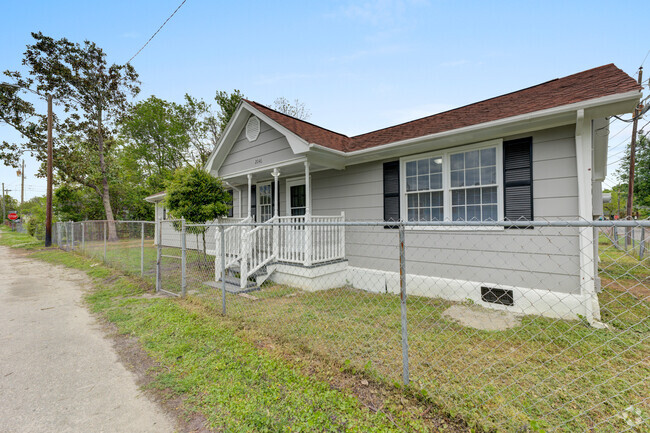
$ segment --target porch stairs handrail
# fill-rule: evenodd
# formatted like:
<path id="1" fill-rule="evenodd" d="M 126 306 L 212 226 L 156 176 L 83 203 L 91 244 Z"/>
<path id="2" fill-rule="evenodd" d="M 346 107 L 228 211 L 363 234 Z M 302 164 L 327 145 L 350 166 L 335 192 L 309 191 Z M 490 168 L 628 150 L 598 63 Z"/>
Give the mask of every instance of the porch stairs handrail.
<path id="1" fill-rule="evenodd" d="M 248 278 L 267 264 L 273 261 L 278 255 L 279 243 L 278 230 L 273 230 L 273 223 L 277 222 L 278 217 L 274 217 L 252 229 L 245 227 L 242 236 L 242 252 L 240 268 L 240 286 L 243 290 L 248 283 Z"/>
<path id="2" fill-rule="evenodd" d="M 225 228 L 223 231 L 224 236 L 225 264 L 225 268 L 227 269 L 237 264 L 241 259 L 243 249 L 242 246 L 243 232 L 248 227 L 242 226 L 231 226 Z M 221 259 L 220 255 L 221 249 L 220 247 L 221 243 L 221 233 L 218 229 L 215 233 L 215 252 L 215 277 L 216 281 L 219 281 L 221 277 Z M 253 220 L 251 217 L 247 217 L 240 220 L 239 223 L 249 223 Z"/>

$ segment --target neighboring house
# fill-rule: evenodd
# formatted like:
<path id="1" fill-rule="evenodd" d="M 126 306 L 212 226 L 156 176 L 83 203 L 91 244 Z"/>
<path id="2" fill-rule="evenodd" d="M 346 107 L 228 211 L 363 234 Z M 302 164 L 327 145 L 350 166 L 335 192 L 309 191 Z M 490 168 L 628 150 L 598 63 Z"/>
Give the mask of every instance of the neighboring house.
<path id="1" fill-rule="evenodd" d="M 277 112 L 254 101 L 242 100 L 205 167 L 212 175 L 220 177 L 233 192 L 233 220 L 272 222 L 375 220 L 389 221 L 594 219 L 602 215 L 602 182 L 606 177 L 609 116 L 631 112 L 640 100 L 641 86 L 613 63 L 463 107 L 361 135 L 349 137 Z M 519 312 L 564 317 L 586 316 L 590 321 L 599 319 L 597 265 L 592 229 L 475 229 L 441 230 L 432 227 L 408 238 L 408 294 L 474 301 L 478 304 Z M 261 224 L 250 233 L 240 228 L 227 229 L 227 264 L 245 276 L 265 268 L 272 280 L 314 290 L 348 285 L 373 292 L 399 293 L 397 232 L 391 224 L 375 227 L 284 227 L 277 229 Z M 507 299 L 504 306 L 485 296 L 486 289 L 503 289 Z M 274 243 L 263 248 L 264 238 Z"/>

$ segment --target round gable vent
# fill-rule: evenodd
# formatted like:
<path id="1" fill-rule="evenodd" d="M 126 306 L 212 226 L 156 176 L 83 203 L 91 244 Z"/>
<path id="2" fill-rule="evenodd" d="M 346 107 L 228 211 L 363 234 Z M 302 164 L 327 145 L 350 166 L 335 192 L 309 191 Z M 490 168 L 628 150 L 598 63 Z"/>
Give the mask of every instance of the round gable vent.
<path id="1" fill-rule="evenodd" d="M 246 125 L 246 137 L 250 142 L 254 141 L 258 138 L 260 131 L 260 122 L 258 118 L 254 116 L 251 116 L 248 121 Z"/>

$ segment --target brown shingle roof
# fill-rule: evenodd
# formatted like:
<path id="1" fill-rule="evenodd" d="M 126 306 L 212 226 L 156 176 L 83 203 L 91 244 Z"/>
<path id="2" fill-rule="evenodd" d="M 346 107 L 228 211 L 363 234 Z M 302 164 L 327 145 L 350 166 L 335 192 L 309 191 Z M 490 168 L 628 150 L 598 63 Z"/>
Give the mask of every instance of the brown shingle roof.
<path id="1" fill-rule="evenodd" d="M 642 89 L 635 80 L 613 64 L 609 64 L 600 67 L 581 72 L 562 78 L 553 80 L 528 88 L 394 126 L 351 137 L 328 130 L 307 122 L 285 115 L 253 101 L 247 102 L 275 121 L 309 142 L 345 152 L 370 148 L 386 144 L 456 129 L 583 101 L 633 91 L 638 91 Z"/>

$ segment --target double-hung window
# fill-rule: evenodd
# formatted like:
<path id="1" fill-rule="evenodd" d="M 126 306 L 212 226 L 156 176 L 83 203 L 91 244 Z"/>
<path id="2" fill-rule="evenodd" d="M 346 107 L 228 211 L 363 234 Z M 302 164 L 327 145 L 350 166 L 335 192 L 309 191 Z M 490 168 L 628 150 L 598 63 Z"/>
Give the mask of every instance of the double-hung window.
<path id="1" fill-rule="evenodd" d="M 402 158 L 402 175 L 404 215 L 408 221 L 496 221 L 502 218 L 502 198 L 503 194 L 502 183 L 501 140 L 433 153 Z"/>
<path id="2" fill-rule="evenodd" d="M 443 162 L 442 156 L 432 156 L 416 160 L 406 162 L 406 188 L 407 216 L 409 221 L 442 221 L 444 217 Z"/>

